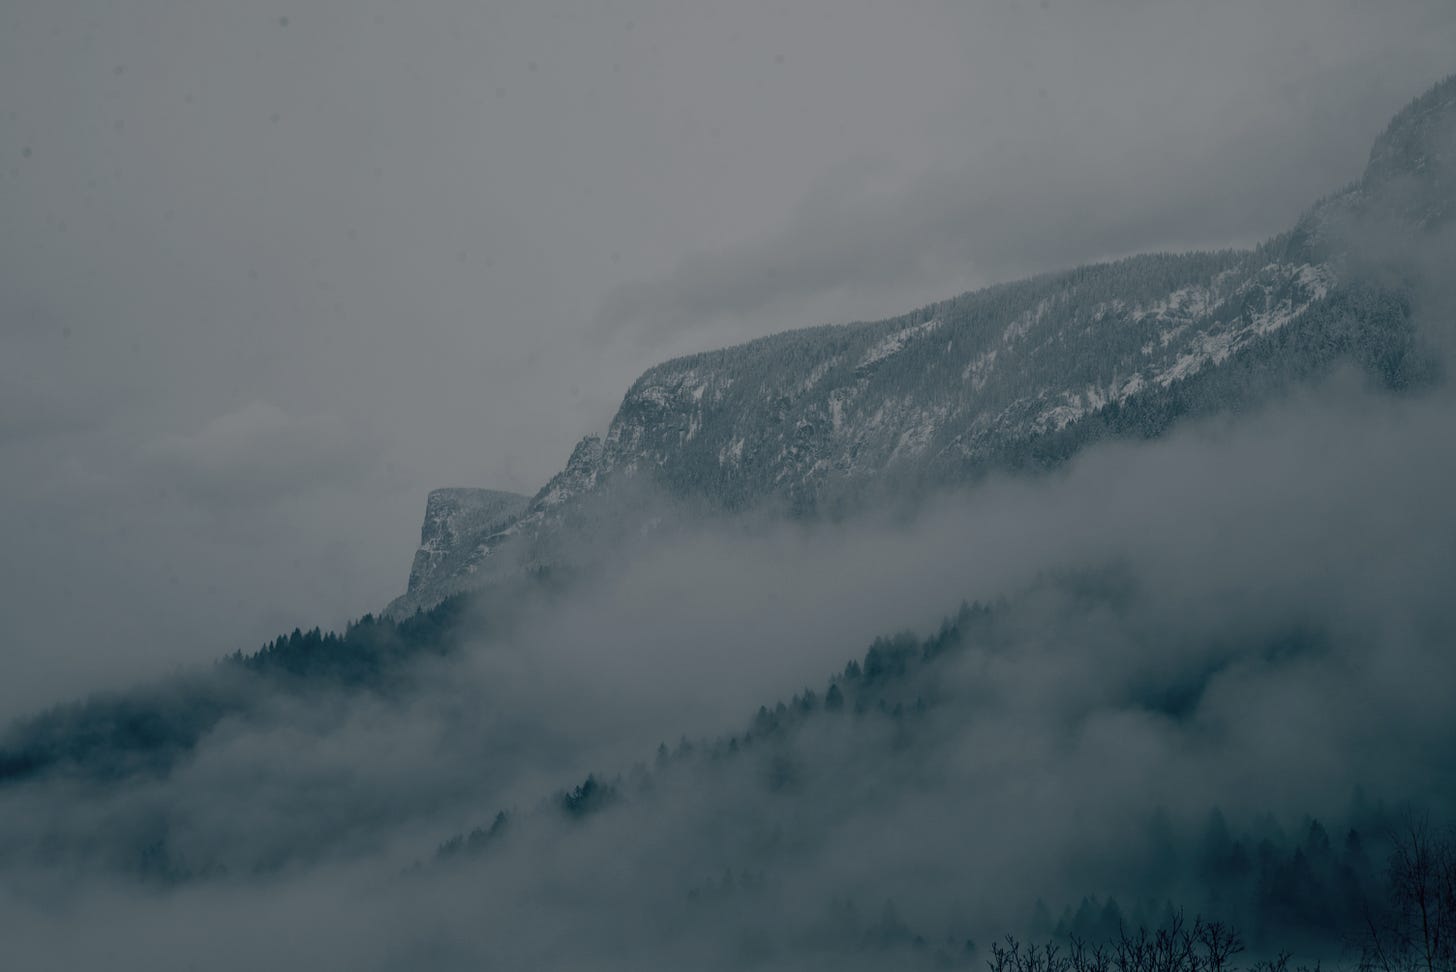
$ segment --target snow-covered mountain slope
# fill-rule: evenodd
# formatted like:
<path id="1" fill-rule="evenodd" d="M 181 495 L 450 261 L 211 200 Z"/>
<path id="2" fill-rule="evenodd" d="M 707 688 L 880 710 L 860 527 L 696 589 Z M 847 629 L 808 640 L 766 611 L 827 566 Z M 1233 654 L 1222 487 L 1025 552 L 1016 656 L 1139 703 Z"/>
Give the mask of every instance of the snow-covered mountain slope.
<path id="1" fill-rule="evenodd" d="M 852 510 L 857 504 L 918 495 L 925 488 L 968 481 L 991 470 L 1053 466 L 1092 441 L 1111 436 L 1154 437 L 1184 416 L 1241 408 L 1351 359 L 1396 387 L 1418 378 L 1425 365 L 1416 345 L 1408 296 L 1352 253 L 1351 244 L 1372 221 L 1411 240 L 1435 230 L 1456 210 L 1456 83 L 1444 81 L 1401 112 L 1376 142 L 1363 180 L 1313 206 L 1294 229 L 1253 250 L 1141 256 L 982 289 L 889 320 L 786 332 L 736 347 L 680 358 L 651 368 L 632 385 L 605 436 L 584 438 L 563 470 L 509 518 L 453 530 L 417 555 L 408 593 L 388 608 L 394 614 L 410 612 L 502 572 L 567 558 L 592 500 L 616 483 L 645 482 L 666 495 L 726 512 L 778 505 L 797 516 Z"/>

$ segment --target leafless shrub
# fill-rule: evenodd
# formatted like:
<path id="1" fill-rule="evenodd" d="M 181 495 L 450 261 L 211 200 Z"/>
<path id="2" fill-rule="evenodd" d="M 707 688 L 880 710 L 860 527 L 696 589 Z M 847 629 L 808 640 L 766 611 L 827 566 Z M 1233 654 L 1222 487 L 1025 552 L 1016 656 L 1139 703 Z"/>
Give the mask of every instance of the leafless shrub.
<path id="1" fill-rule="evenodd" d="M 1426 819 L 1411 817 L 1392 837 L 1393 846 L 1388 873 L 1388 901 L 1383 909 L 1367 908 L 1367 933 L 1360 960 L 1360 972 L 1453 972 L 1456 968 L 1456 835 L 1449 829 L 1438 831 Z"/>

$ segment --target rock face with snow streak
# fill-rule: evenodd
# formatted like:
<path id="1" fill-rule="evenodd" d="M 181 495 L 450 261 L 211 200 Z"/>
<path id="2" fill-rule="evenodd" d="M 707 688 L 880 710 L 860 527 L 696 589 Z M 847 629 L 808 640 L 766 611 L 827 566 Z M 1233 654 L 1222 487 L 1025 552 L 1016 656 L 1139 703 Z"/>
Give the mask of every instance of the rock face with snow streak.
<path id="1" fill-rule="evenodd" d="M 487 538 L 508 527 L 526 507 L 530 497 L 513 493 L 485 489 L 449 488 L 433 490 L 428 496 L 420 546 L 415 555 L 408 582 L 408 593 L 427 592 L 432 604 L 448 595 L 453 589 L 466 586 L 478 563 L 490 554 Z"/>
<path id="2" fill-rule="evenodd" d="M 1184 418 L 1246 407 L 1351 361 L 1393 387 L 1419 380 L 1426 365 L 1415 336 L 1408 295 L 1351 253 L 1350 243 L 1371 220 L 1411 241 L 1439 229 L 1455 211 L 1456 82 L 1453 77 L 1401 111 L 1376 142 L 1364 178 L 1313 207 L 1294 229 L 1253 250 L 1142 256 L 987 288 L 884 321 L 794 331 L 657 365 L 631 385 L 605 436 L 582 440 L 563 471 L 505 521 L 457 532 L 411 576 L 410 592 L 389 608 L 396 614 L 422 607 L 484 579 L 493 570 L 515 570 L 568 554 L 589 502 L 615 482 L 644 481 L 667 495 L 728 512 L 775 506 L 808 517 L 973 480 L 992 470 L 1049 468 L 1104 437 L 1154 437 Z"/>

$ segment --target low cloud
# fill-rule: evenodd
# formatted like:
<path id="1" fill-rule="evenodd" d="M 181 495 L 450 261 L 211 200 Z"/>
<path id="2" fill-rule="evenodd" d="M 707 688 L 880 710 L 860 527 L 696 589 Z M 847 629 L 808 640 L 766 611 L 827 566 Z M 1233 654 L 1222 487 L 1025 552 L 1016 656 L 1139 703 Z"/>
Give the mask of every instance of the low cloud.
<path id="1" fill-rule="evenodd" d="M 77 64 L 54 55 L 94 49 L 36 19 L 14 90 L 44 93 L 55 69 L 106 82 L 128 111 L 91 97 L 49 117 L 30 101 L 0 122 L 36 149 L 10 165 L 22 191 L 3 301 L 70 308 L 25 324 L 27 353 L 0 364 L 0 375 L 56 373 L 83 405 L 66 408 L 33 376 L 4 395 L 3 444 L 32 471 L 3 504 L 10 549 L 3 713 L 31 710 L 69 688 L 113 687 L 289 629 L 373 607 L 399 586 L 421 499 L 377 480 L 375 427 L 411 430 L 413 466 L 467 478 L 508 435 L 483 429 L 481 415 L 531 414 L 540 427 L 517 433 L 526 481 L 579 432 L 566 400 L 608 400 L 606 356 L 581 352 L 575 324 L 600 302 L 598 336 L 640 336 L 641 357 L 658 358 L 682 334 L 720 339 L 900 309 L 960 286 L 1132 249 L 1238 242 L 1282 228 L 1311 197 L 1354 176 L 1373 132 L 1449 58 L 1452 23 L 1445 0 L 1347 8 L 1306 0 L 1270 15 L 1263 5 L 1123 2 L 1077 5 L 1004 4 L 957 34 L 935 20 L 894 38 L 861 28 L 853 58 L 813 9 L 788 26 L 747 15 L 787 56 L 728 45 L 715 22 L 606 10 L 567 37 L 523 6 L 516 22 L 367 17 L 163 21 L 175 39 L 115 19 L 129 55 Z M 914 515 L 836 525 L 671 519 L 653 537 L 593 551 L 604 570 L 561 599 L 520 600 L 503 620 L 482 607 L 470 648 L 377 695 L 278 693 L 221 722 L 168 774 L 99 782 L 63 774 L 0 788 L 0 932 L 9 962 L 23 968 L 879 968 L 922 953 L 859 951 L 906 928 L 952 946 L 1022 924 L 1039 897 L 1198 895 L 1189 873 L 1210 809 L 1270 841 L 1311 814 L 1344 823 L 1356 798 L 1444 810 L 1456 802 L 1451 590 L 1456 584 L 1456 402 L 1449 387 L 1392 398 L 1343 373 L 1257 413 L 1190 424 L 1156 443 L 1105 443 L 1043 478 L 1000 477 L 929 502 Z M 879 633 L 929 633 L 965 599 L 997 604 L 998 628 L 885 700 L 915 715 L 820 718 L 738 757 L 676 758 L 649 775 L 657 747 L 740 734 L 758 707 L 826 684 Z M 874 137 L 835 143 L 954 162 L 840 170 L 804 196 L 805 174 L 826 169 L 820 113 L 873 124 Z M 1412 255 L 1445 289 L 1421 314 L 1426 338 L 1453 347 L 1448 251 Z M 478 859 L 436 864 L 440 841 L 488 822 L 508 810 L 507 835 Z M 553 797 L 590 773 L 617 786 L 621 800 L 577 821 Z M 682 251 L 682 263 L 601 298 L 609 280 Z M 709 132 L 721 117 L 745 155 L 664 132 Z M 795 87 L 755 86 L 745 62 L 802 79 Z M 711 157 L 714 186 L 749 171 L 711 206 L 697 162 Z M 833 99 L 814 86 L 866 77 L 884 80 Z M 898 125 L 939 80 L 940 109 Z M 508 341 L 474 325 L 487 302 Z M 696 67 L 712 53 L 740 88 Z M 170 88 L 203 64 L 209 86 Z M 1010 120 L 961 110 L 1003 102 Z M 655 231 L 676 218 L 714 232 Z"/>
<path id="2" fill-rule="evenodd" d="M 1341 72 L 1325 67 L 1303 69 L 1273 53 L 1287 29 L 1314 29 L 1333 60 L 1345 56 L 1339 20 L 1361 21 L 1372 12 L 1350 8 L 1333 18 L 1327 6 L 1295 4 L 1251 18 L 1243 3 L 1195 11 L 1190 4 L 1146 5 L 1114 2 L 1051 8 L 1042 17 L 1041 49 L 1018 64 L 1001 63 L 1002 52 L 982 50 L 982 70 L 1003 69 L 998 115 L 982 118 L 986 106 L 974 94 L 966 99 L 963 116 L 917 145 L 895 145 L 879 163 L 857 158 L 826 169 L 773 229 L 732 244 L 691 249 L 663 274 L 617 285 L 600 303 L 594 322 L 598 335 L 658 344 L 687 336 L 690 343 L 725 342 L 795 326 L 883 316 L 974 287 L 1138 252 L 1248 246 L 1291 228 L 1302 209 L 1360 176 L 1371 141 L 1411 93 L 1440 79 L 1441 66 L 1404 88 L 1389 71 L 1355 58 Z M 1217 57 L 1218 82 L 1196 80 L 1203 56 L 1224 49 L 1242 49 L 1248 61 L 1278 80 L 1257 92 Z M 1154 86 L 1109 73 L 1074 71 L 1095 49 L 1140 63 L 1139 79 L 1165 72 Z M 1033 28 L 1027 10 L 1008 7 L 978 15 L 1011 31 Z M 1449 25 L 1418 3 L 1397 14 L 1438 31 Z M 1183 49 L 1196 36 L 1198 52 Z"/>
<path id="3" fill-rule="evenodd" d="M 1025 921 L 1038 897 L 1058 908 L 1084 894 L 1198 894 L 1183 870 L 1214 806 L 1240 831 L 1313 813 L 1340 827 L 1358 783 L 1372 800 L 1445 807 L 1456 793 L 1448 745 L 1456 729 L 1441 693 L 1455 676 L 1445 639 L 1456 624 L 1447 595 L 1456 573 L 1456 521 L 1446 497 L 1456 462 L 1446 431 L 1456 408 L 1448 389 L 1394 399 L 1346 375 L 1241 422 L 1210 420 L 1153 443 L 1100 446 L 1051 477 L 998 479 L 934 503 L 911 521 L 869 521 L 838 529 L 699 522 L 668 530 L 563 601 L 527 602 L 460 658 L 421 672 L 402 697 L 273 704 L 248 720 L 225 723 L 168 778 L 108 788 L 59 780 L 3 793 L 10 860 L 0 921 L 18 954 L 83 965 L 109 947 L 139 963 L 294 966 L 333 954 L 372 968 L 555 964 L 592 969 L 705 961 L 712 968 L 791 967 L 831 954 L 849 968 L 887 898 L 917 931 L 987 936 Z M 630 768 L 665 743 L 741 731 L 755 708 L 809 686 L 818 693 L 875 632 L 928 631 L 963 599 L 1000 602 L 997 629 L 897 691 L 929 704 L 919 722 L 845 716 L 810 721 L 786 742 L 723 761 L 675 763 L 640 790 Z M 226 875 L 140 892 L 106 860 L 135 853 L 139 840 L 181 866 L 224 862 Z M 508 835 L 482 859 L 401 875 L 449 835 L 488 823 L 499 808 L 513 814 Z M 593 773 L 620 780 L 623 802 L 572 824 L 545 798 Z M 42 848 L 79 849 L 67 868 L 35 871 L 23 861 Z M 177 938 L 176 927 L 207 928 L 206 943 L 235 942 L 237 953 Z M 1161 826 L 1174 851 L 1156 850 Z"/>

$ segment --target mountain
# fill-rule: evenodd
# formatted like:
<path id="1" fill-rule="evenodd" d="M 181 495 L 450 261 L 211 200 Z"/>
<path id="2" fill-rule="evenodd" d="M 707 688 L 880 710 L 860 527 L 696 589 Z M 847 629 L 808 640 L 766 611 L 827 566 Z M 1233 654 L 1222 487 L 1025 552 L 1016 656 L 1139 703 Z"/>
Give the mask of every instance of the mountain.
<path id="1" fill-rule="evenodd" d="M 911 501 L 929 489 L 966 483 L 994 470 L 1047 469 L 1103 437 L 1155 437 L 1183 418 L 1246 408 L 1350 361 L 1396 389 L 1422 382 L 1434 367 L 1417 340 L 1408 288 L 1382 269 L 1371 239 L 1409 243 L 1442 229 L 1456 210 L 1456 83 L 1447 78 L 1401 111 L 1375 143 L 1362 179 L 1313 206 L 1293 229 L 1251 250 L 1144 255 L 981 289 L 887 320 L 793 331 L 656 365 L 632 384 L 604 437 L 588 436 L 576 446 L 565 468 L 524 505 L 494 522 L 464 521 L 447 535 L 432 535 L 418 554 L 407 593 L 387 608 L 392 615 L 407 614 L 504 573 L 571 563 L 576 536 L 612 490 L 644 485 L 666 496 L 728 513 L 777 506 L 796 516 L 845 514 L 864 504 Z M 617 522 L 649 524 L 652 514 L 638 509 Z"/>
<path id="2" fill-rule="evenodd" d="M 635 382 L 606 437 L 587 439 L 536 497 L 458 488 L 430 494 L 410 596 L 485 586 L 399 620 L 366 616 L 339 632 L 293 631 L 252 652 L 40 712 L 0 732 L 0 928 L 46 967 L 90 968 L 119 953 L 158 968 L 339 966 L 351 968 L 803 969 L 978 968 L 1017 972 L 1288 972 L 1289 954 L 1403 972 L 1437 954 L 1428 930 L 1453 928 L 1456 897 L 1422 910 L 1416 897 L 1456 875 L 1456 833 L 1438 829 L 1456 805 L 1455 653 L 1456 507 L 1447 499 L 1456 470 L 1452 389 L 1408 398 L 1335 389 L 1231 423 L 1222 435 L 1132 449 L 1075 468 L 1059 483 L 939 508 L 901 530 L 811 530 L 809 549 L 695 544 L 688 555 L 583 578 L 537 570 L 606 549 L 688 510 L 835 516 L 1000 470 L 1050 469 L 1100 438 L 1153 438 L 1188 416 L 1240 410 L 1350 362 L 1387 389 L 1436 383 L 1424 325 L 1452 264 L 1449 160 L 1456 85 L 1449 81 L 1402 113 L 1377 143 L 1366 178 L 1313 206 L 1291 231 L 1250 252 L 1143 257 L 988 289 L 890 321 L 802 331 L 662 364 Z M 850 650 L 947 591 L 973 598 L 936 627 L 879 638 L 845 665 Z M 749 712 L 758 711 L 725 731 L 717 700 Z"/>
<path id="3" fill-rule="evenodd" d="M 428 589 L 442 592 L 438 600 L 446 596 L 451 587 L 471 575 L 480 559 L 488 555 L 491 549 L 478 540 L 505 529 L 520 516 L 530 501 L 529 496 L 485 489 L 448 488 L 433 490 L 428 496 L 420 544 L 410 570 L 409 590 Z"/>

